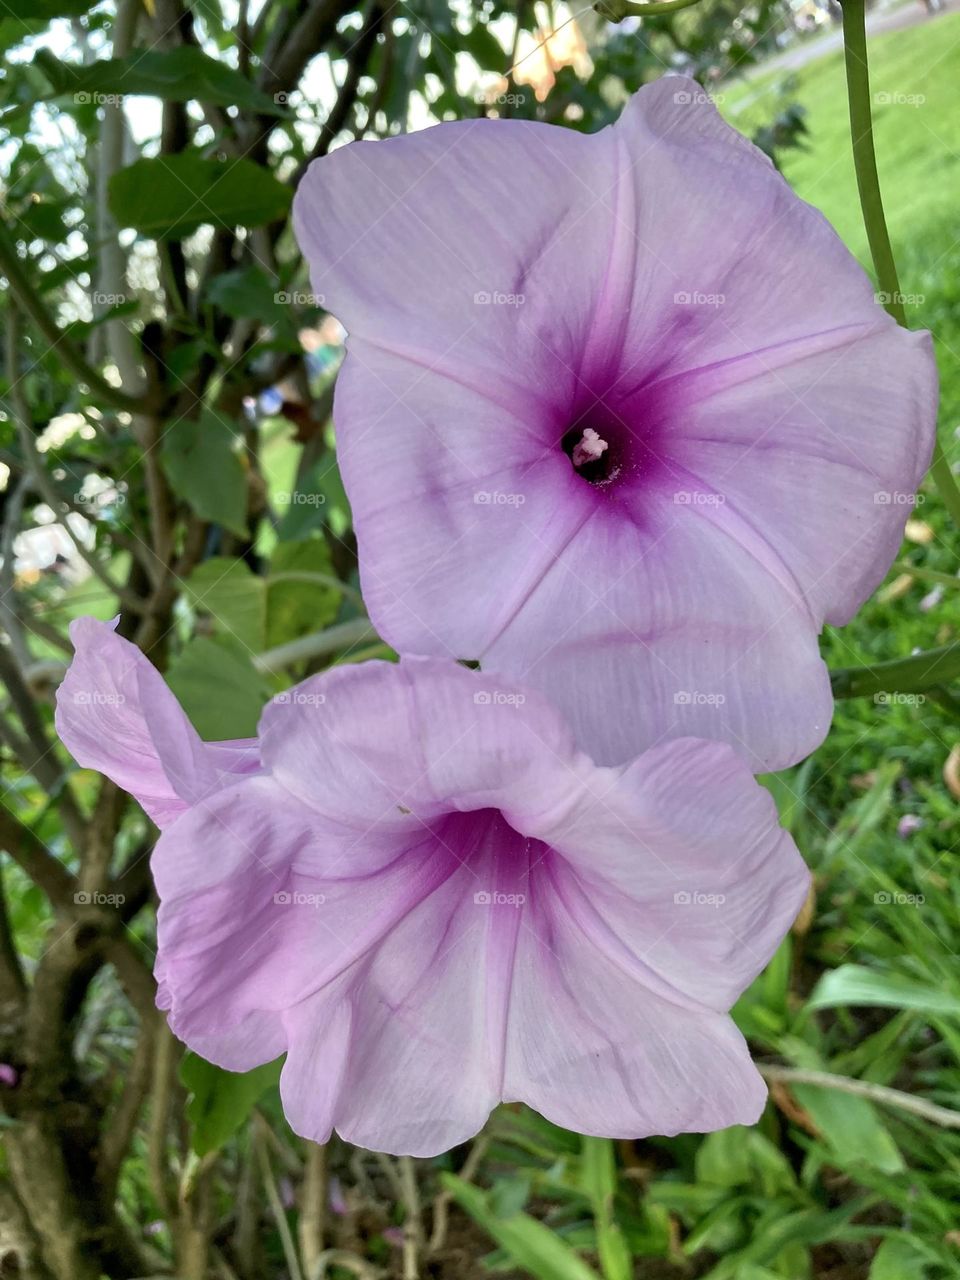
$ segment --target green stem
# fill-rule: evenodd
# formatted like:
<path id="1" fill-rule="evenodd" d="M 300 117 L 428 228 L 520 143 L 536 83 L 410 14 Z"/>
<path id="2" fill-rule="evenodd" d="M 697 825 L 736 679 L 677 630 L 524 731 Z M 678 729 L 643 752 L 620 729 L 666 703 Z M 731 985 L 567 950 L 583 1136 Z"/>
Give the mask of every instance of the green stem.
<path id="1" fill-rule="evenodd" d="M 914 566 L 907 560 L 900 560 L 892 567 L 899 572 L 910 575 L 921 582 L 928 582 L 954 588 L 960 588 L 960 577 L 933 570 Z"/>
<path id="2" fill-rule="evenodd" d="M 872 259 L 884 307 L 897 323 L 906 328 L 906 317 L 894 257 L 883 210 L 873 133 L 865 18 L 865 0 L 842 0 L 844 50 L 853 156 L 862 213 Z M 942 499 L 955 523 L 960 525 L 960 490 L 937 437 L 930 472 Z"/>
<path id="3" fill-rule="evenodd" d="M 830 673 L 834 697 L 841 698 L 867 696 L 883 692 L 918 693 L 943 685 L 960 676 L 960 641 L 906 657 L 860 667 L 840 669 Z"/>
<path id="4" fill-rule="evenodd" d="M 597 13 L 609 21 L 616 22 L 622 21 L 628 16 L 646 17 L 672 13 L 690 7 L 700 0 L 653 0 L 649 3 L 636 3 L 631 0 L 598 0 L 594 7 Z"/>
<path id="5" fill-rule="evenodd" d="M 46 306 L 35 283 L 29 279 L 18 254 L 14 238 L 7 226 L 0 221 L 0 271 L 6 277 L 12 293 L 25 314 L 31 319 L 61 362 L 106 405 L 135 414 L 144 412 L 149 406 L 145 400 L 128 395 L 105 380 L 96 370 L 91 367 L 63 330 L 59 327 Z"/>

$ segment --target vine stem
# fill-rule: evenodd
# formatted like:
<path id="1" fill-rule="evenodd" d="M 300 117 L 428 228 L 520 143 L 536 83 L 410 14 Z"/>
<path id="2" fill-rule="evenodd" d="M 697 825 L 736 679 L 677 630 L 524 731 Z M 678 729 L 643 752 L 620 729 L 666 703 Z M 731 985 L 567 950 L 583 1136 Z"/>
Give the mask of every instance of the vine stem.
<path id="1" fill-rule="evenodd" d="M 5 224 L 0 220 L 0 274 L 5 276 L 12 292 L 24 312 L 33 322 L 62 363 L 104 404 L 132 413 L 142 412 L 150 404 L 145 398 L 129 395 L 109 383 L 88 364 L 79 350 L 59 326 L 47 308 L 36 282 L 31 280 L 18 255 L 15 239 Z"/>
<path id="2" fill-rule="evenodd" d="M 599 15 L 610 21 L 618 23 L 628 16 L 642 17 L 669 14 L 690 7 L 700 0 L 650 0 L 650 2 L 635 2 L 635 0 L 598 0 L 593 7 Z"/>
<path id="3" fill-rule="evenodd" d="M 865 15 L 865 0 L 842 0 L 844 53 L 853 157 L 863 219 L 883 305 L 896 323 L 906 328 L 906 316 L 894 257 L 883 209 L 873 132 Z M 960 491 L 937 436 L 930 471 L 942 499 L 955 523 L 960 526 Z"/>
<path id="4" fill-rule="evenodd" d="M 960 1129 L 960 1112 L 946 1108 L 930 1102 L 925 1099 L 884 1085 L 816 1070 L 805 1070 L 760 1063 L 756 1067 L 766 1082 L 813 1086 L 831 1089 L 857 1096 L 919 1116 L 942 1127 L 953 1129 Z"/>

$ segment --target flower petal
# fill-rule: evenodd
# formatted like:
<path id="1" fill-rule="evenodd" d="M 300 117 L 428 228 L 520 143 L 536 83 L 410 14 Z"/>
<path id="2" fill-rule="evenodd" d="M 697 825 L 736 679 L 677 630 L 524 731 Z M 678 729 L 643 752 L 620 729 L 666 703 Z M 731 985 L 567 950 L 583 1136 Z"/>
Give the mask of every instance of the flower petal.
<path id="1" fill-rule="evenodd" d="M 579 1132 L 614 1137 L 708 1131 L 734 1124 L 755 1124 L 765 1103 L 766 1089 L 732 1020 L 721 1014 L 683 1007 L 649 991 L 593 945 L 570 913 L 552 895 L 535 897 L 518 940 L 511 997 L 504 1099 L 525 1102 L 556 1123 Z"/>
<path id="2" fill-rule="evenodd" d="M 641 527 L 619 517 L 619 512 L 599 508 L 482 659 L 485 678 L 495 682 L 498 673 L 544 692 L 567 717 L 581 746 L 597 763 L 612 764 L 628 760 L 665 737 L 693 736 L 729 742 L 743 752 L 756 772 L 782 768 L 810 753 L 823 740 L 830 723 L 832 700 L 827 672 L 817 650 L 817 628 L 796 589 L 761 539 L 716 528 L 714 507 L 676 505 L 670 491 L 650 491 Z"/>
<path id="3" fill-rule="evenodd" d="M 716 495 L 718 516 L 748 522 L 793 577 L 815 616 L 838 626 L 846 623 L 886 572 L 899 547 L 916 490 L 930 462 L 937 405 L 937 378 L 928 334 L 882 328 L 766 372 L 761 358 L 752 372 L 728 367 L 680 380 L 672 392 L 683 409 L 680 428 L 663 444 L 679 489 Z M 869 423 L 870 432 L 849 430 L 857 422 Z"/>
<path id="4" fill-rule="evenodd" d="M 97 769 L 133 795 L 159 827 L 166 826 L 193 804 L 231 780 L 231 775 L 249 773 L 259 767 L 254 741 L 204 744 L 158 672 L 137 647 L 114 632 L 118 619 L 109 624 L 85 617 L 72 622 L 69 632 L 76 652 L 57 695 L 56 727 L 59 735 L 81 767 Z"/>
<path id="5" fill-rule="evenodd" d="M 756 782 L 742 758 L 727 745 L 680 738 L 652 749 L 624 769 L 594 771 L 567 810 L 537 825 L 533 834 L 555 848 L 577 881 L 564 882 L 562 896 L 587 937 L 645 978 L 652 973 L 664 981 L 655 991 L 672 1001 L 692 1001 L 720 1012 L 728 1010 L 766 964 L 801 909 L 809 889 L 809 873 L 790 835 L 780 827 L 772 796 Z"/>
<path id="6" fill-rule="evenodd" d="M 505 808 L 529 815 L 566 800 L 570 780 L 582 762 L 570 731 L 553 706 L 534 692 L 439 659 L 406 658 L 399 664 L 372 662 L 333 669 L 274 699 L 264 710 L 260 726 L 263 766 L 291 793 L 326 817 L 357 830 L 356 866 L 380 864 L 380 841 L 391 841 L 409 829 L 411 810 L 423 824 L 452 809 Z"/>

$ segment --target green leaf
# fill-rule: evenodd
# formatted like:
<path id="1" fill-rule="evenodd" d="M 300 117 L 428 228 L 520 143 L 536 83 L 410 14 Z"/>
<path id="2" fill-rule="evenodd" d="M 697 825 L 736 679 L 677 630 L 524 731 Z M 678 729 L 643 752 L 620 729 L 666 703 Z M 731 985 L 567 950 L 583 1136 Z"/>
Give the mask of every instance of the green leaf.
<path id="1" fill-rule="evenodd" d="M 621 1229 L 614 1216 L 614 1200 L 617 1184 L 616 1165 L 613 1144 L 610 1139 L 584 1136 L 582 1140 L 581 1169 L 581 1184 L 591 1201 L 595 1222 L 598 1255 L 605 1280 L 631 1280 L 633 1273 L 631 1256 Z"/>
<path id="2" fill-rule="evenodd" d="M 109 183 L 109 205 L 118 223 L 154 238 L 182 238 L 206 223 L 218 223 L 222 226 L 256 226 L 285 217 L 289 209 L 291 192 L 267 169 L 245 158 L 222 162 L 189 153 L 141 159 L 114 174 Z"/>
<path id="3" fill-rule="evenodd" d="M 960 998 L 940 988 L 916 981 L 897 973 L 875 971 L 859 965 L 849 964 L 824 973 L 808 999 L 805 1008 L 811 1010 L 844 1006 L 876 1006 L 908 1009 L 930 1016 L 942 1015 L 954 1017 L 960 1016 Z"/>
<path id="4" fill-rule="evenodd" d="M 923 1280 L 928 1275 L 930 1264 L 938 1261 L 936 1255 L 925 1242 L 915 1237 L 905 1234 L 889 1237 L 883 1241 L 873 1259 L 869 1274 L 869 1280 L 904 1280 L 908 1277 L 912 1280 Z"/>
<path id="5" fill-rule="evenodd" d="M 780 1150 L 758 1131 L 738 1126 L 733 1126 L 707 1135 L 697 1151 L 696 1168 L 698 1181 L 726 1187 L 749 1187 L 759 1189 L 765 1197 L 772 1198 L 779 1192 L 794 1192 L 797 1182 L 789 1163 Z"/>
<path id="6" fill-rule="evenodd" d="M 269 317 L 273 309 L 280 307 L 276 300 L 277 288 L 264 271 L 253 265 L 229 271 L 215 277 L 208 286 L 205 296 L 207 301 L 218 307 L 226 314 L 235 318 L 251 318 L 263 321 Z"/>
<path id="7" fill-rule="evenodd" d="M 520 1176 L 504 1176 L 496 1180 L 489 1194 L 490 1208 L 497 1218 L 511 1218 L 523 1211 L 530 1193 L 530 1181 L 528 1177 Z"/>
<path id="8" fill-rule="evenodd" d="M 164 433 L 161 451 L 161 462 L 174 493 L 190 505 L 199 517 L 220 525 L 241 536 L 246 534 L 247 483 L 245 470 L 233 447 L 235 438 L 232 428 L 212 410 L 204 409 L 198 419 L 182 419 L 173 423 Z"/>
<path id="9" fill-rule="evenodd" d="M 496 1215 L 483 1192 L 451 1174 L 443 1173 L 441 1177 L 443 1184 L 458 1204 L 507 1252 L 514 1263 L 540 1280 L 597 1280 L 596 1273 L 582 1261 L 578 1254 L 540 1221 L 523 1213 L 505 1218 Z"/>
<path id="10" fill-rule="evenodd" d="M 342 597 L 332 571 L 328 548 L 321 537 L 276 546 L 266 577 L 256 576 L 245 562 L 227 557 L 215 557 L 197 566 L 186 584 L 186 597 L 197 611 L 209 616 L 218 635 L 231 637 L 248 653 L 255 654 L 323 628 L 334 621 Z"/>
<path id="11" fill-rule="evenodd" d="M 233 636 L 245 650 L 252 654 L 260 654 L 266 646 L 267 612 L 266 588 L 263 579 L 253 574 L 246 562 L 228 557 L 214 557 L 198 565 L 186 582 L 185 593 L 192 606 L 199 612 L 209 615 L 218 634 Z"/>
<path id="12" fill-rule="evenodd" d="M 849 1164 L 861 1163 L 887 1173 L 898 1173 L 906 1167 L 900 1152 L 869 1100 L 823 1087 L 797 1084 L 790 1086 L 799 1103 L 809 1112 L 824 1142 Z"/>
<path id="13" fill-rule="evenodd" d="M 271 1062 L 246 1073 L 228 1072 L 187 1051 L 180 1066 L 180 1079 L 189 1092 L 186 1114 L 190 1125 L 192 1149 L 199 1157 L 223 1146 L 244 1124 L 263 1095 L 276 1086 L 279 1080 L 283 1060 Z"/>
<path id="14" fill-rule="evenodd" d="M 77 17 L 87 12 L 94 4 L 96 0 L 5 0 L 3 7 L 3 17 L 26 20 L 41 20 L 48 21 L 58 17 Z"/>
<path id="15" fill-rule="evenodd" d="M 171 665 L 167 673 L 167 682 L 200 735 L 209 741 L 249 737 L 255 734 L 260 712 L 270 693 L 245 652 L 236 641 L 216 640 L 202 635 L 191 639 Z"/>
<path id="16" fill-rule="evenodd" d="M 267 583 L 267 630 L 264 647 L 270 648 L 326 627 L 335 620 L 341 600 L 341 592 L 328 579 L 335 581 L 328 547 L 323 537 L 318 536 L 297 541 L 284 542 L 277 545 L 271 558 Z"/>
<path id="17" fill-rule="evenodd" d="M 174 102 L 196 101 L 224 107 L 237 106 L 270 115 L 283 115 L 285 110 L 237 70 L 192 46 L 183 46 L 170 50 L 135 50 L 125 57 L 100 60 L 85 64 L 62 61 L 48 50 L 39 50 L 32 63 L 48 81 L 50 88 L 39 100 L 43 101 L 78 94 L 77 103 L 97 102 L 96 95 L 151 96 Z"/>

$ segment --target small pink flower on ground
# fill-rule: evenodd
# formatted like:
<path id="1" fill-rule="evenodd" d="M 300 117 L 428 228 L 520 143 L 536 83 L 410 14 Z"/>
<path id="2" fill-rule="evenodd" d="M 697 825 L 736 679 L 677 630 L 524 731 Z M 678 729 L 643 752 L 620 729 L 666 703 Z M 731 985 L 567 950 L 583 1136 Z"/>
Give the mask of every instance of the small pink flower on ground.
<path id="1" fill-rule="evenodd" d="M 353 143 L 314 163 L 296 194 L 295 224 L 314 284 L 350 335 L 333 405 L 340 463 L 355 519 L 365 600 L 378 631 L 399 651 L 479 660 L 482 668 L 539 688 L 565 711 L 582 745 L 601 763 L 618 763 L 666 737 L 692 735 L 728 741 L 761 770 L 788 766 L 818 746 L 829 724 L 833 700 L 816 638 L 824 623 L 843 625 L 883 577 L 899 545 L 909 505 L 888 496 L 913 491 L 927 467 L 934 438 L 937 386 L 929 334 L 900 330 L 875 301 L 873 285 L 821 215 L 796 197 L 764 155 L 726 125 L 695 83 L 673 75 L 641 88 L 614 125 L 592 136 L 535 122 L 471 120 L 382 141 Z"/>
<path id="2" fill-rule="evenodd" d="M 907 839 L 918 831 L 924 827 L 924 821 L 921 815 L 907 814 L 901 817 L 898 823 L 897 833 L 900 838 Z"/>
<path id="3" fill-rule="evenodd" d="M 707 1130 L 758 1119 L 766 1090 L 727 1011 L 771 956 L 805 899 L 809 876 L 768 795 L 730 746 L 688 739 L 664 743 L 621 768 L 599 767 L 578 750 L 569 729 L 542 696 L 436 658 L 338 667 L 297 687 L 304 696 L 270 702 L 260 719 L 256 773 L 216 772 L 219 745 L 200 744 L 144 657 L 104 625 L 87 620 L 72 631 L 77 653 L 60 694 L 57 723 L 69 749 L 90 756 L 92 725 L 99 739 L 98 766 L 138 796 L 184 806 L 162 833 L 151 862 L 160 898 L 157 975 L 171 1027 L 192 1049 L 229 1070 L 244 1071 L 286 1053 L 280 1094 L 294 1130 L 321 1143 L 333 1131 L 366 1148 L 427 1156 L 467 1140 L 500 1101 L 524 1101 L 557 1123 L 586 1133 L 623 1137 Z M 131 692 L 128 703 L 100 698 L 120 688 Z M 200 764 L 200 786 L 184 782 Z"/>

